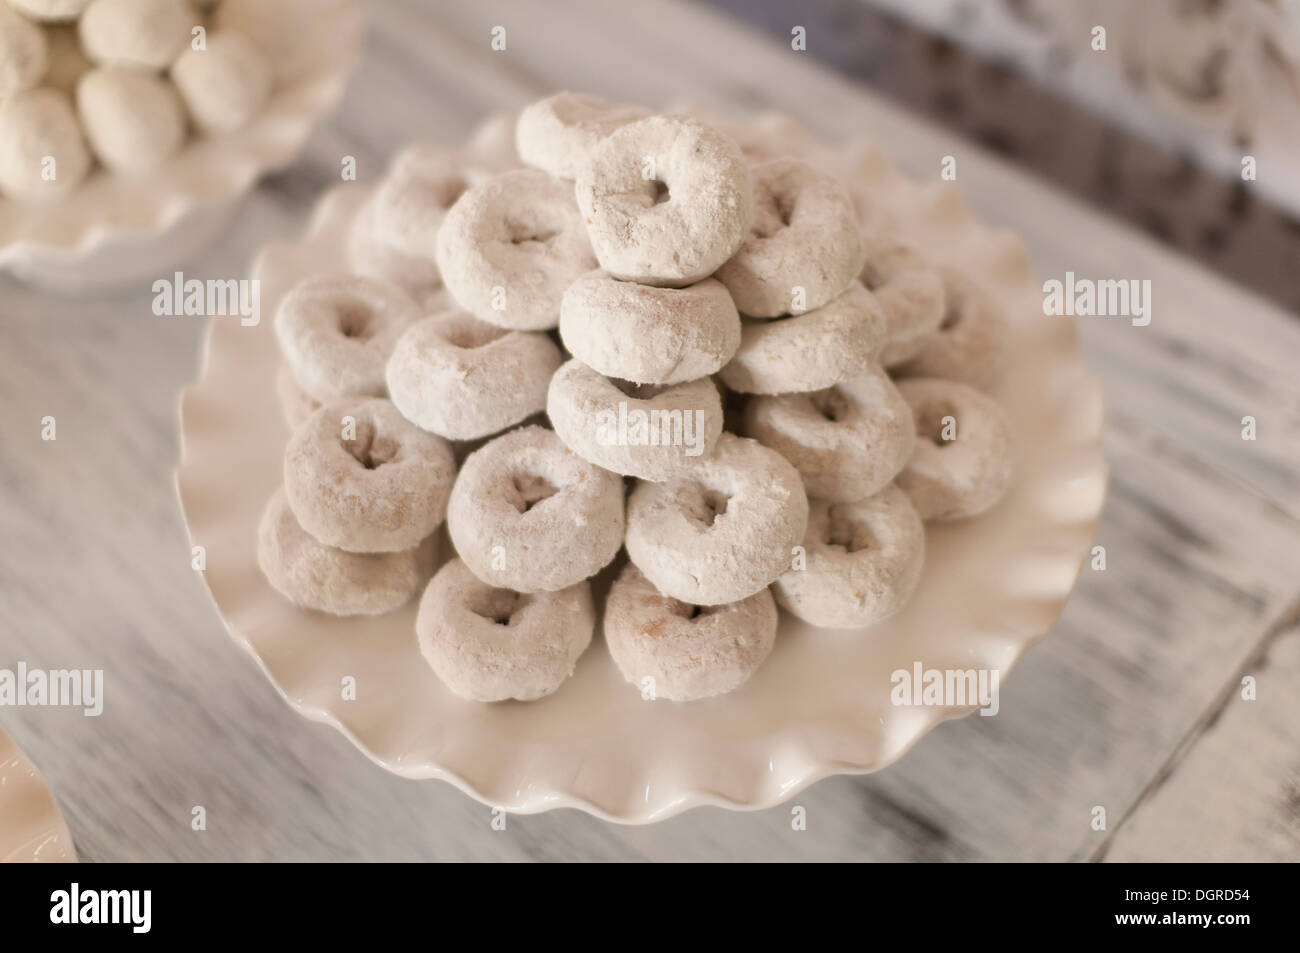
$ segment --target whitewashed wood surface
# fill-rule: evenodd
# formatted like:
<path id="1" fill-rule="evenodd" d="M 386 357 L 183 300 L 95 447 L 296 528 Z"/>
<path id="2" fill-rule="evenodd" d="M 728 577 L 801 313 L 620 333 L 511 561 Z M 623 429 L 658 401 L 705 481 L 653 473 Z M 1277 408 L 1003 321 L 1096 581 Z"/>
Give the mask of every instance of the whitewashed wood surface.
<path id="1" fill-rule="evenodd" d="M 391 153 L 412 138 L 460 140 L 482 116 L 566 86 L 657 105 L 685 97 L 789 111 L 829 138 L 870 135 L 916 177 L 937 177 L 942 155 L 956 156 L 959 182 L 979 214 L 1026 237 L 1040 274 L 1151 279 L 1155 320 L 1143 329 L 1119 319 L 1080 319 L 1084 349 L 1106 388 L 1112 487 L 1097 541 L 1107 548 L 1107 571 L 1085 571 L 1059 627 L 1027 654 L 1002 692 L 1000 715 L 944 724 L 895 766 L 870 777 L 829 779 L 798 796 L 808 829 L 792 831 L 790 805 L 748 815 L 705 808 L 644 829 L 610 825 L 573 811 L 510 818 L 504 831 L 493 831 L 489 810 L 443 783 L 405 781 L 376 768 L 335 731 L 296 716 L 224 632 L 191 565 L 170 476 L 177 457 L 176 393 L 195 373 L 201 327 L 195 319 L 153 317 L 147 286 L 99 301 L 54 300 L 0 278 L 0 666 L 104 668 L 107 698 L 102 718 L 56 709 L 0 709 L 0 721 L 51 782 L 83 860 L 522 859 L 1300 859 L 1300 706 L 1296 624 L 1300 606 L 1300 321 L 1219 280 L 946 134 L 907 117 L 796 53 L 677 0 L 452 3 L 372 0 L 367 56 L 335 120 L 316 134 L 301 162 L 257 189 L 220 245 L 184 269 L 192 277 L 238 277 L 261 243 L 296 233 L 319 192 L 336 179 L 342 155 L 357 156 L 360 177 L 377 176 Z M 40 419 L 57 417 L 58 440 L 40 440 Z M 489 49 L 490 29 L 506 26 L 507 51 Z M 1258 440 L 1241 440 L 1242 416 L 1258 418 Z M 193 806 L 207 809 L 207 830 L 190 829 Z M 1244 675 L 1256 678 L 1257 700 L 1240 698 Z M 1094 807 L 1106 808 L 1106 830 L 1093 829 Z"/>

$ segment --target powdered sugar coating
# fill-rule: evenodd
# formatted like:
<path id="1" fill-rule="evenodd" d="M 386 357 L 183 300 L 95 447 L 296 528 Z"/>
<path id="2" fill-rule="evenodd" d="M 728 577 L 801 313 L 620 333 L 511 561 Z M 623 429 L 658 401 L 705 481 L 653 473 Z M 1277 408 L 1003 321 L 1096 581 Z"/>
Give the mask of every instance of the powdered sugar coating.
<path id="1" fill-rule="evenodd" d="M 911 248 L 888 236 L 864 237 L 866 257 L 859 279 L 876 297 L 886 316 L 886 342 L 879 355 L 880 365 L 891 368 L 917 356 L 938 332 L 946 311 L 946 295 L 941 272 Z"/>
<path id="2" fill-rule="evenodd" d="M 587 94 L 561 92 L 532 104 L 520 112 L 514 134 L 519 156 L 526 164 L 543 170 L 556 177 L 573 180 L 601 141 L 622 125 L 647 117 L 650 113 L 642 107 L 612 102 Z"/>

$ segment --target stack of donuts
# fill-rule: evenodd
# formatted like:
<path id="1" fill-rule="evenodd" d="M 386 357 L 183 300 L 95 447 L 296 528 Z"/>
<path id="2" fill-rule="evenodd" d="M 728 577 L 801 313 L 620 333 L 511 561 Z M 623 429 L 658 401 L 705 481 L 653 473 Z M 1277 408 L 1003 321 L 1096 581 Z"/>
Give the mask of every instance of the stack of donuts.
<path id="1" fill-rule="evenodd" d="M 299 607 L 341 614 L 391 612 L 423 589 L 415 629 L 422 655 L 449 690 L 472 701 L 535 700 L 559 689 L 591 642 L 599 618 L 590 580 L 609 566 L 602 634 L 619 671 L 645 698 L 687 701 L 726 693 L 743 685 L 773 649 L 780 607 L 814 626 L 862 632 L 903 608 L 919 583 L 925 556 L 925 521 L 974 517 L 996 504 L 1012 481 L 1011 450 L 1004 412 L 983 390 L 996 381 L 1008 330 L 996 308 L 975 283 L 931 262 L 865 209 L 863 197 L 819 164 L 785 123 L 742 124 L 701 114 L 663 114 L 563 92 L 484 127 L 463 150 L 421 145 L 401 154 L 354 222 L 348 248 L 353 275 L 308 278 L 285 297 L 275 320 L 284 360 L 278 391 L 293 432 L 284 456 L 284 486 L 269 503 L 259 531 L 259 562 L 272 585 Z M 454 554 L 429 580 L 443 518 Z"/>
<path id="2" fill-rule="evenodd" d="M 277 58 L 279 33 L 289 28 L 290 3 L 255 0 L 0 0 L 0 193 L 14 201 L 50 201 L 64 196 L 84 179 L 97 161 L 113 174 L 137 178 L 149 175 L 182 147 L 191 128 L 202 135 L 230 133 L 243 127 L 261 108 L 286 64 Z"/>

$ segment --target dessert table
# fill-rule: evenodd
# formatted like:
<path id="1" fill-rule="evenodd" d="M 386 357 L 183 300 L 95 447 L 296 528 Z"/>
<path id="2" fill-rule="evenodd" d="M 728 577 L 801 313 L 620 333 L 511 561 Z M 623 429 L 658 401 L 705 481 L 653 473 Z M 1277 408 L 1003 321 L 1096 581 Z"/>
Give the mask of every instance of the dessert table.
<path id="1" fill-rule="evenodd" d="M 184 267 L 187 278 L 238 278 L 262 243 L 296 235 L 317 197 L 353 158 L 359 180 L 378 175 L 393 152 L 411 139 L 462 140 L 479 119 L 565 87 L 658 106 L 686 98 L 789 112 L 829 139 L 870 136 L 911 176 L 938 178 L 944 156 L 954 156 L 958 184 L 980 217 L 1023 235 L 1040 277 L 1149 278 L 1154 310 L 1146 327 L 1124 318 L 1078 317 L 1085 354 L 1106 388 L 1110 492 L 1098 535 L 1106 569 L 1086 567 L 1059 626 L 1027 653 L 1002 689 L 999 715 L 944 723 L 895 765 L 875 775 L 824 780 L 779 807 L 751 814 L 703 808 L 648 827 L 621 827 L 569 810 L 496 821 L 492 810 L 443 783 L 405 780 L 377 768 L 336 731 L 297 716 L 224 631 L 192 563 L 172 484 L 178 454 L 177 393 L 196 373 L 202 319 L 154 315 L 149 283 L 90 300 L 47 297 L 0 277 L 0 397 L 6 438 L 0 448 L 0 667 L 103 668 L 104 714 L 50 708 L 0 708 L 0 723 L 42 772 L 60 804 L 81 860 L 508 860 L 607 859 L 1116 860 L 1300 858 L 1300 573 L 1300 377 L 1300 320 L 941 130 L 910 117 L 799 53 L 683 0 L 446 3 L 372 0 L 364 60 L 336 117 L 318 130 L 301 160 L 254 190 L 217 246 Z M 57 418 L 57 440 L 42 440 L 43 417 Z M 1255 418 L 1256 440 L 1242 439 L 1246 416 Z M 505 26 L 505 50 L 491 45 L 497 27 Z"/>

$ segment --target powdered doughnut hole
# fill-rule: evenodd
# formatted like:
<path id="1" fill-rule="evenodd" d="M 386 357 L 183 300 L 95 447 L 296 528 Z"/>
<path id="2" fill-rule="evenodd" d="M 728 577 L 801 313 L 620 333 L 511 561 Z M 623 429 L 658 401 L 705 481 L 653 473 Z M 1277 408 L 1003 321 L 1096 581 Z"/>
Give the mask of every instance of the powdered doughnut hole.
<path id="1" fill-rule="evenodd" d="M 548 382 L 563 360 L 559 349 L 547 335 L 536 332 L 509 331 L 484 322 L 457 308 L 416 322 L 398 339 L 388 363 L 387 380 L 390 397 L 401 413 L 416 425 L 452 440 L 470 440 L 496 433 L 546 408 Z"/>
<path id="2" fill-rule="evenodd" d="M 946 297 L 941 272 L 912 249 L 890 238 L 865 238 L 866 260 L 859 279 L 876 297 L 886 316 L 886 342 L 879 355 L 880 365 L 892 367 L 916 357 L 938 331 L 946 313 Z"/>
<path id="3" fill-rule="evenodd" d="M 779 615 L 771 593 L 765 588 L 742 600 L 715 606 L 694 606 L 660 593 L 636 566 L 628 564 L 611 587 L 605 606 L 603 629 L 609 652 L 626 680 L 655 699 L 689 701 L 729 693 L 744 684 L 766 659 L 775 643 Z"/>
<path id="4" fill-rule="evenodd" d="M 294 431 L 321 407 L 321 403 L 305 393 L 298 384 L 287 364 L 281 363 L 276 374 L 276 391 L 283 418 L 290 431 Z"/>
<path id="5" fill-rule="evenodd" d="M 917 378 L 898 382 L 898 389 L 913 411 L 918 440 L 911 460 L 895 481 L 907 493 L 921 517 L 926 520 L 953 520 L 979 515 L 997 503 L 1009 487 L 1013 471 L 1009 432 L 1004 411 L 993 399 L 969 386 L 955 381 Z"/>
<path id="6" fill-rule="evenodd" d="M 745 433 L 786 457 L 800 473 L 809 497 L 836 502 L 853 502 L 874 495 L 893 480 L 911 458 L 916 438 L 912 412 L 888 376 L 877 366 L 865 374 L 816 393 L 752 397 L 745 410 Z"/>
<path id="7" fill-rule="evenodd" d="M 0 100 L 37 86 L 46 74 L 49 55 L 48 43 L 44 30 L 0 3 Z"/>
<path id="8" fill-rule="evenodd" d="M 0 103 L 0 189 L 6 196 L 19 201 L 54 200 L 64 195 L 84 179 L 91 165 L 91 159 L 70 99 L 64 92 L 50 88 L 39 88 L 17 94 Z M 46 178 L 47 157 L 54 159 L 53 178 Z"/>
<path id="9" fill-rule="evenodd" d="M 597 265 L 568 183 L 540 171 L 528 169 L 503 173 L 466 191 L 447 213 L 436 237 L 436 260 L 444 282 L 458 303 L 484 321 L 515 330 L 544 330 L 556 327 L 563 292 L 574 279 Z"/>
<path id="10" fill-rule="evenodd" d="M 723 415 L 719 392 L 710 377 L 676 385 L 640 385 L 609 379 L 574 358 L 562 366 L 551 378 L 546 408 L 556 433 L 574 454 L 607 470 L 659 483 L 691 470 L 712 451 L 722 431 Z"/>
<path id="11" fill-rule="evenodd" d="M 140 178 L 154 171 L 181 147 L 186 133 L 185 109 L 175 87 L 166 79 L 137 68 L 104 66 L 85 73 L 78 82 L 76 98 L 78 113 L 84 133 L 94 153 L 102 164 L 118 175 Z"/>
<path id="12" fill-rule="evenodd" d="M 565 292 L 561 305 L 559 329 L 565 345 L 573 355 L 602 374 L 638 383 L 675 384 L 715 374 L 734 354 L 740 344 L 741 324 L 737 310 L 726 288 L 712 277 L 683 288 L 664 288 L 623 281 L 598 270 L 579 277 Z"/>
<path id="13" fill-rule="evenodd" d="M 396 286 L 416 302 L 425 302 L 442 288 L 442 281 L 431 251 L 426 255 L 414 255 L 395 248 L 376 223 L 375 205 L 373 199 L 363 206 L 354 220 L 347 239 L 347 256 L 349 268 L 357 274 L 378 279 Z"/>
<path id="14" fill-rule="evenodd" d="M 872 294 L 855 282 L 848 290 L 820 308 L 796 316 L 771 320 L 755 320 L 742 322 L 741 344 L 733 358 L 720 372 L 721 379 L 730 389 L 751 394 L 782 394 L 821 390 L 867 372 L 884 341 L 885 315 Z"/>
<path id="15" fill-rule="evenodd" d="M 76 20 L 92 0 L 8 0 L 8 5 L 30 19 L 44 23 L 57 23 Z"/>
<path id="16" fill-rule="evenodd" d="M 524 426 L 494 439 L 466 457 L 454 487 L 448 509 L 448 530 L 459 555 L 474 574 L 491 585 L 523 592 L 558 591 L 592 576 L 612 560 L 621 545 L 625 526 L 623 482 L 618 476 L 585 461 L 568 450 L 554 432 L 538 426 Z"/>
<path id="17" fill-rule="evenodd" d="M 936 334 L 926 342 L 916 357 L 892 369 L 896 376 L 934 378 L 958 381 L 983 390 L 994 384 L 1005 349 L 1009 330 L 995 303 L 973 282 L 951 269 L 942 271 L 946 308 L 943 319 Z"/>
<path id="18" fill-rule="evenodd" d="M 787 571 L 771 586 L 779 605 L 813 626 L 829 628 L 866 628 L 896 613 L 909 601 L 920 579 L 924 563 L 925 537 L 923 522 L 904 492 L 890 484 L 874 496 L 854 503 L 812 502 L 804 542 L 806 567 Z"/>
<path id="19" fill-rule="evenodd" d="M 442 522 L 455 474 L 455 461 L 450 445 L 438 436 L 424 432 L 403 418 L 389 401 L 379 398 L 347 398 L 325 405 L 295 431 L 286 448 L 284 459 L 284 484 L 288 501 L 301 526 L 320 542 L 356 553 L 395 552 L 413 548 Z"/>
<path id="20" fill-rule="evenodd" d="M 739 311 L 747 317 L 770 318 L 792 313 L 797 309 L 799 313 L 821 307 L 845 291 L 857 277 L 863 266 L 863 251 L 856 217 L 849 194 L 838 180 L 795 158 L 782 158 L 758 164 L 751 169 L 754 183 L 754 215 L 748 237 L 736 253 L 717 270 L 716 278 L 727 287 Z"/>
<path id="21" fill-rule="evenodd" d="M 314 276 L 299 283 L 283 299 L 276 314 L 275 329 L 282 351 L 300 386 L 309 396 L 322 401 L 344 396 L 382 396 L 386 391 L 385 367 L 398 338 L 420 316 L 419 307 L 395 286 L 376 279 L 359 276 Z"/>
<path id="22" fill-rule="evenodd" d="M 321 544 L 300 527 L 288 503 L 283 489 L 278 489 L 265 509 L 258 529 L 258 564 L 271 586 L 296 606 L 340 616 L 383 614 L 402 607 L 423 586 L 433 570 L 437 553 L 437 540 L 432 535 L 413 548 L 402 552 L 367 554 L 353 553 Z"/>
<path id="23" fill-rule="evenodd" d="M 562 92 L 528 106 L 519 114 L 515 134 L 519 157 L 528 165 L 536 167 L 556 177 L 573 180 L 600 142 L 619 127 L 648 116 L 648 111 L 642 107 L 611 102 L 591 95 Z"/>
<path id="24" fill-rule="evenodd" d="M 199 14 L 187 0 L 92 0 L 77 22 L 82 46 L 88 57 L 98 65 L 157 71 L 167 68 L 190 42 L 193 27 L 200 24 Z"/>
<path id="25" fill-rule="evenodd" d="M 745 599 L 769 584 L 790 566 L 793 547 L 803 539 L 809 504 L 799 474 L 785 458 L 755 441 L 723 432 L 711 456 L 703 459 L 689 474 L 664 483 L 639 482 L 629 497 L 626 547 L 631 560 L 660 591 L 690 604 L 715 605 Z"/>
<path id="26" fill-rule="evenodd" d="M 459 558 L 445 564 L 428 584 L 420 603 L 415 629 L 422 655 L 446 687 L 456 695 L 472 701 L 492 702 L 510 699 L 531 701 L 553 693 L 572 675 L 578 660 L 591 642 L 596 620 L 590 585 L 585 580 L 558 591 L 527 594 L 490 586 L 477 578 Z"/>
<path id="27" fill-rule="evenodd" d="M 207 35 L 205 49 L 186 48 L 171 67 L 170 74 L 196 126 L 208 133 L 227 133 L 243 127 L 257 112 L 268 98 L 273 83 L 271 67 L 265 55 L 249 38 L 234 30 L 218 30 Z"/>
<path id="28" fill-rule="evenodd" d="M 602 141 L 578 174 L 575 191 L 600 267 L 616 277 L 641 283 L 674 286 L 690 285 L 709 276 L 737 251 L 748 234 L 753 217 L 753 190 L 748 166 L 734 142 L 701 122 L 685 117 L 654 116 L 622 126 Z"/>
<path id="29" fill-rule="evenodd" d="M 374 225 L 380 238 L 400 252 L 430 260 L 434 257 L 437 233 L 448 211 L 472 185 L 491 179 L 491 173 L 469 163 L 461 156 L 443 146 L 427 143 L 413 146 L 399 153 L 372 199 Z"/>

